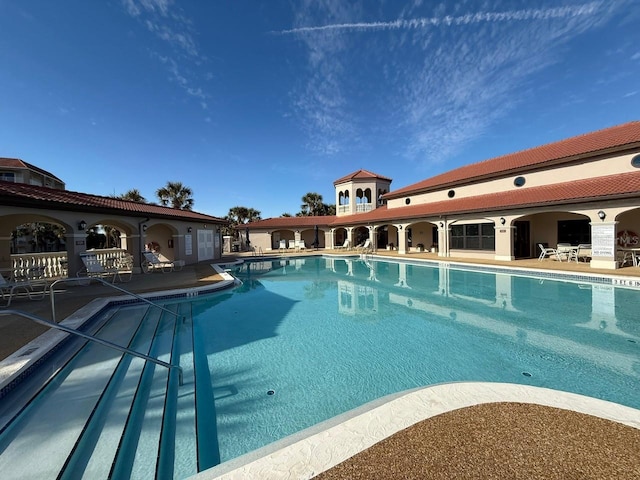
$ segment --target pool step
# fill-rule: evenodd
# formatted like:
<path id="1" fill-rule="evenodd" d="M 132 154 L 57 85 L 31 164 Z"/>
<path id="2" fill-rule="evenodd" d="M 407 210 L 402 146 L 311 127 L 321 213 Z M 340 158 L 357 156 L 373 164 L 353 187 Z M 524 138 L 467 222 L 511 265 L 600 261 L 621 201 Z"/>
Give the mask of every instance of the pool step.
<path id="1" fill-rule="evenodd" d="M 119 352 L 95 343 L 88 343 L 46 387 L 43 391 L 25 410 L 29 416 L 21 415 L 5 431 L 0 438 L 0 470 L 3 480 L 25 477 L 25 472 L 29 472 L 29 478 L 55 478 L 64 468 L 85 428 L 86 421 L 92 416 L 122 357 Z M 137 306 L 119 310 L 100 330 L 96 336 L 119 344 L 128 343 L 135 334 L 148 308 Z"/>
<path id="2" fill-rule="evenodd" d="M 77 443 L 73 454 L 68 460 L 62 479 L 71 478 L 108 478 L 117 450 L 112 445 L 117 445 L 123 433 L 124 427 L 146 362 L 141 358 L 124 355 L 108 386 L 103 393 L 100 403 L 87 423 L 82 436 Z M 145 319 L 141 324 L 129 347 L 141 353 L 148 354 L 151 346 L 153 334 L 160 320 L 160 310 L 150 308 Z"/>

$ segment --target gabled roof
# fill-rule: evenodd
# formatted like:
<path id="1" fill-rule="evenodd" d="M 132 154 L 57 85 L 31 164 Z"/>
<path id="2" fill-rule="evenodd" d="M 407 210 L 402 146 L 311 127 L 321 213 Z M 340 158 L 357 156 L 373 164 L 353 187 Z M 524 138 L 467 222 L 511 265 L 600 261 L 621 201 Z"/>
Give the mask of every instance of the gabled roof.
<path id="1" fill-rule="evenodd" d="M 377 179 L 384 180 L 392 183 L 392 179 L 388 177 L 382 176 L 366 170 L 361 169 L 340 178 L 334 182 L 334 186 L 340 184 L 350 181 L 357 180 Z"/>
<path id="2" fill-rule="evenodd" d="M 337 218 L 332 226 L 364 224 L 385 221 L 400 221 L 424 217 L 483 212 L 488 215 L 496 211 L 515 210 L 528 207 L 542 207 L 627 198 L 640 198 L 640 171 L 613 175 L 528 188 L 521 188 L 509 191 L 448 200 L 418 205 L 390 209 L 386 206 L 378 208 L 370 212 Z"/>
<path id="3" fill-rule="evenodd" d="M 54 175 L 49 172 L 42 169 L 20 159 L 0 157 L 0 168 L 4 167 L 9 168 L 22 168 L 32 170 L 45 176 L 48 176 L 61 183 L 64 184 L 64 182 Z"/>
<path id="4" fill-rule="evenodd" d="M 243 229 L 248 227 L 252 229 L 291 228 L 300 227 L 314 227 L 315 225 L 322 226 L 327 226 L 335 220 L 336 216 L 303 216 L 301 217 L 278 217 L 265 219 L 243 225 L 238 225 L 236 229 Z"/>
<path id="5" fill-rule="evenodd" d="M 463 183 L 467 184 L 476 181 L 488 178 L 497 177 L 534 167 L 544 167 L 554 164 L 567 163 L 581 158 L 587 154 L 592 157 L 599 153 L 608 153 L 629 148 L 640 147 L 640 120 L 577 136 L 556 142 L 464 166 L 388 193 L 383 197 L 389 199 L 434 190 Z"/>
<path id="6" fill-rule="evenodd" d="M 171 208 L 162 206 L 82 193 L 12 182 L 0 181 L 0 202 L 3 206 L 36 207 L 45 210 L 73 210 L 78 211 L 151 216 L 153 218 L 174 218 L 172 219 L 207 221 L 213 223 L 229 223 L 225 220 L 217 217 L 190 211 Z"/>

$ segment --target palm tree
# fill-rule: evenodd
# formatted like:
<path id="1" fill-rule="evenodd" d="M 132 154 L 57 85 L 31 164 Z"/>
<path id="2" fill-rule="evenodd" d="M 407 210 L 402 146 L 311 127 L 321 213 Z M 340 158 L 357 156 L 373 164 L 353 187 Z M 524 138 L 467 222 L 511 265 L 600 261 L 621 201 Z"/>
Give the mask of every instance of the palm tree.
<path id="1" fill-rule="evenodd" d="M 303 203 L 301 206 L 301 211 L 299 216 L 319 216 L 324 215 L 324 207 L 322 195 L 316 193 L 310 192 L 301 198 Z"/>
<path id="2" fill-rule="evenodd" d="M 163 206 L 170 206 L 173 208 L 185 210 L 191 210 L 193 206 L 194 202 L 192 197 L 193 193 L 191 189 L 180 182 L 172 182 L 168 181 L 166 186 L 161 188 L 156 191 L 156 195 Z"/>
<path id="3" fill-rule="evenodd" d="M 229 226 L 223 229 L 224 234 L 229 234 L 235 231 L 235 227 L 256 221 L 261 220 L 261 212 L 255 209 L 239 206 L 231 208 L 225 218 L 229 221 Z"/>
<path id="4" fill-rule="evenodd" d="M 126 200 L 132 201 L 140 203 L 146 203 L 146 199 L 144 198 L 139 190 L 134 188 L 135 189 L 131 189 L 117 197 L 121 199 Z"/>

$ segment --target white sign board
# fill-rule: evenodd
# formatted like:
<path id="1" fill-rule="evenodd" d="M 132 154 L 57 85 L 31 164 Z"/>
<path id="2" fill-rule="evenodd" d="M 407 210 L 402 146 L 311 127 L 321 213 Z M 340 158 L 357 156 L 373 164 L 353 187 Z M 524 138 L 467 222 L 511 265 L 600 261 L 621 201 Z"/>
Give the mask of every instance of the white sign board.
<path id="1" fill-rule="evenodd" d="M 615 231 L 615 224 L 606 224 L 602 225 L 594 224 L 591 231 L 592 237 L 591 239 L 592 243 L 592 257 L 609 257 L 611 258 L 615 257 L 616 244 Z"/>

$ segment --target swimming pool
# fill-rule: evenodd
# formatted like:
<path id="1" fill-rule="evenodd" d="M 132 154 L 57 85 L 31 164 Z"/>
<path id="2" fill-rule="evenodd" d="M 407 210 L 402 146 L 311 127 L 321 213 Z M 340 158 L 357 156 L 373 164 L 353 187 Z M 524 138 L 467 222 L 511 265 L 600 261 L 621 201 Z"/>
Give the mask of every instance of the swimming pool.
<path id="1" fill-rule="evenodd" d="M 476 271 L 445 266 L 430 266 L 346 258 L 316 257 L 244 263 L 235 274 L 244 281 L 241 287 L 204 298 L 166 304 L 187 317 L 182 322 L 141 305 L 123 306 L 103 314 L 101 335 L 108 339 L 125 338 L 127 343 L 168 361 L 178 359 L 186 372 L 183 387 L 165 371 L 90 345 L 42 393 L 40 399 L 26 407 L 31 419 L 19 417 L 0 436 L 0 472 L 29 468 L 39 478 L 55 477 L 61 469 L 95 479 L 101 476 L 148 478 L 155 471 L 181 478 L 228 460 L 385 395 L 424 385 L 462 381 L 506 382 L 549 387 L 596 397 L 639 408 L 640 352 L 639 291 L 599 284 Z M 56 448 L 55 455 L 34 451 L 34 440 Z M 44 461 L 48 454 L 62 460 Z M 82 408 L 91 422 L 81 419 Z"/>

